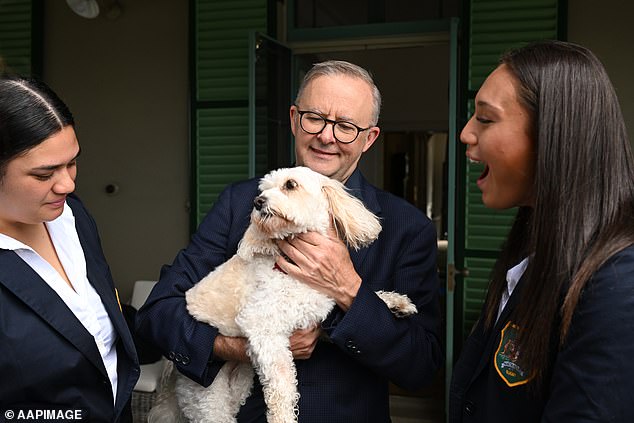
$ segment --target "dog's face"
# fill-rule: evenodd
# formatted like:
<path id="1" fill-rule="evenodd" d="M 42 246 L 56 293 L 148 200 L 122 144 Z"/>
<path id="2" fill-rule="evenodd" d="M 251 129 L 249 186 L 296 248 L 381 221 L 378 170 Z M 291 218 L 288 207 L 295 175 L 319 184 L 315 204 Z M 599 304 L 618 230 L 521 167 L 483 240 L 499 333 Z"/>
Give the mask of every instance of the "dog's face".
<path id="1" fill-rule="evenodd" d="M 269 238 L 281 239 L 296 234 L 312 231 L 325 233 L 330 223 L 329 202 L 323 190 L 324 184 L 329 182 L 328 178 L 305 167 L 295 167 L 276 170 L 269 173 L 261 181 L 259 186 L 261 193 L 254 201 L 254 206 L 251 216 L 251 222 L 257 226 L 259 230 Z"/>
<path id="2" fill-rule="evenodd" d="M 259 186 L 261 193 L 254 201 L 254 208 L 251 214 L 251 223 L 242 241 L 240 251 L 246 256 L 255 251 L 271 255 L 277 247 L 270 240 L 286 238 L 293 235 L 312 231 L 325 234 L 330 226 L 334 226 L 340 238 L 353 249 L 358 249 L 371 243 L 378 237 L 381 227 L 378 218 L 364 206 L 362 202 L 347 192 L 343 184 L 304 167 L 278 169 L 266 175 L 261 181 Z"/>

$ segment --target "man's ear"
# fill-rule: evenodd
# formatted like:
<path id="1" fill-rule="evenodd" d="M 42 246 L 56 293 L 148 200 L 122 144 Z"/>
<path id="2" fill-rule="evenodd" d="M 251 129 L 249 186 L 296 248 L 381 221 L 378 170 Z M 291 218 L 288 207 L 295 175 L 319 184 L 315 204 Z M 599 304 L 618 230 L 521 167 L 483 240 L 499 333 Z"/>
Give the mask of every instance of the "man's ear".
<path id="1" fill-rule="evenodd" d="M 298 114 L 298 110 L 294 105 L 290 105 L 289 113 L 291 128 L 293 136 L 297 135 L 296 134 L 296 124 L 297 122 L 296 117 Z"/>
<path id="2" fill-rule="evenodd" d="M 368 135 L 365 142 L 362 152 L 365 152 L 371 147 L 378 137 L 380 133 L 380 128 L 375 126 L 375 127 L 370 128 L 368 131 Z"/>

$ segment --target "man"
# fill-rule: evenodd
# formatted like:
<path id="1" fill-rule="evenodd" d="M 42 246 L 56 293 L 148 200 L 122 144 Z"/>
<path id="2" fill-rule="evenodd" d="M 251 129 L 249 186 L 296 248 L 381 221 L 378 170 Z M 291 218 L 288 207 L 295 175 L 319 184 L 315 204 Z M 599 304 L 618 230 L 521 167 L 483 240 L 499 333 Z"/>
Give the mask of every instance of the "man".
<path id="1" fill-rule="evenodd" d="M 296 360 L 300 396 L 298 421 L 305 423 L 390 422 L 388 380 L 406 389 L 419 388 L 430 382 L 443 359 L 438 334 L 440 324 L 436 264 L 436 237 L 434 227 L 423 213 L 405 201 L 379 190 L 368 183 L 356 168 L 361 155 L 370 148 L 379 135 L 377 124 L 381 101 L 379 92 L 367 71 L 348 62 L 330 61 L 315 65 L 307 74 L 299 90 L 295 104 L 290 107 L 291 128 L 296 140 L 296 163 L 343 182 L 371 210 L 380 217 L 383 229 L 377 241 L 367 248 L 352 253 L 332 232 L 329 237 L 311 233 L 278 243 L 288 260 L 279 256 L 277 263 L 283 271 L 335 299 L 337 305 L 320 327 L 296 331 L 290 339 L 291 349 Z M 253 198 L 257 195 L 257 179 L 230 185 L 221 195 L 192 238 L 190 245 L 178 254 L 173 264 L 162 269 L 160 280 L 137 318 L 138 330 L 156 343 L 175 364 L 179 371 L 207 387 L 226 360 L 246 360 L 246 339 L 220 336 L 217 329 L 196 321 L 187 313 L 184 295 L 188 289 L 236 252 L 237 245 L 248 225 Z M 376 294 L 376 290 L 396 291 L 408 295 L 418 308 L 418 315 L 397 320 Z M 265 408 L 260 385 L 256 384 L 254 391 L 240 411 L 238 422 L 265 422 Z"/>

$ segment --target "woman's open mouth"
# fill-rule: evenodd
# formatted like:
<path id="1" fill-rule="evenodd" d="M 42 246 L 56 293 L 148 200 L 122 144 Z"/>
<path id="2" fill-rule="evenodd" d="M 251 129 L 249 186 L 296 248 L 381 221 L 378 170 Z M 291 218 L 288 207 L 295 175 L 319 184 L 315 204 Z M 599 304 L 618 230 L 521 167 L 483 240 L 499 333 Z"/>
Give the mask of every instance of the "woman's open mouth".
<path id="1" fill-rule="evenodd" d="M 489 173 L 489 167 L 487 163 L 468 157 L 471 164 L 479 165 L 483 165 L 484 166 L 484 170 L 483 171 L 477 180 L 477 184 L 480 189 L 481 189 L 481 185 L 483 184 Z"/>
<path id="2" fill-rule="evenodd" d="M 478 185 L 488 176 L 489 172 L 489 166 L 486 164 L 484 164 L 484 169 L 477 181 L 478 183 Z"/>

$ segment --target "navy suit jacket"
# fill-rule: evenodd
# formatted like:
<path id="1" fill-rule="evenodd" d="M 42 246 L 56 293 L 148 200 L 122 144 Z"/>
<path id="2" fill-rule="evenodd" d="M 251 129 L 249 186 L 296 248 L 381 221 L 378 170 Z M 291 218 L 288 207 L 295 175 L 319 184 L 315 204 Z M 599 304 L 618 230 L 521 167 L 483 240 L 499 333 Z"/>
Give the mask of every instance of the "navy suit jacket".
<path id="1" fill-rule="evenodd" d="M 508 385 L 496 369 L 495 358 L 507 342 L 501 342 L 502 331 L 511 319 L 512 313 L 521 300 L 521 289 L 524 279 L 520 280 L 494 328 L 486 331 L 481 320 L 466 342 L 454 368 L 450 392 L 449 422 L 466 422 L 499 423 L 568 422 L 610 422 L 627 423 L 634 422 L 634 322 L 634 247 L 630 247 L 612 256 L 593 276 L 585 288 L 573 316 L 568 336 L 562 348 L 558 350 L 558 325 L 552 342 L 551 369 L 547 372 L 546 391 L 542 396 L 530 391 L 529 384 Z"/>
<path id="2" fill-rule="evenodd" d="M 119 306 L 109 268 L 103 254 L 95 222 L 77 198 L 69 195 L 67 202 L 73 212 L 79 237 L 86 259 L 88 279 L 99 295 L 117 333 L 118 383 L 116 403 L 113 399 L 110 381 L 93 337 L 48 284 L 14 252 L 0 249 L 0 410 L 24 408 L 33 410 L 43 408 L 79 409 L 88 414 L 88 422 L 131 422 L 130 400 L 132 390 L 140 373 L 132 338 Z"/>
<path id="3" fill-rule="evenodd" d="M 436 260 L 436 232 L 430 220 L 420 211 L 405 201 L 371 186 L 357 170 L 345 185 L 371 210 L 380 217 L 383 229 L 377 241 L 367 248 L 351 253 L 353 263 L 363 282 L 357 296 L 347 313 L 335 308 L 321 326 L 332 342 L 319 342 L 310 359 L 296 361 L 300 396 L 299 419 L 302 423 L 389 422 L 388 380 L 407 389 L 416 389 L 429 383 L 442 362 L 442 354 L 438 335 L 440 322 Z M 160 280 L 137 316 L 137 331 L 157 344 L 183 374 L 206 387 L 210 384 L 223 363 L 213 357 L 213 342 L 218 329 L 194 320 L 186 311 L 185 292 L 217 266 L 232 257 L 248 225 L 254 199 L 258 193 L 258 180 L 254 179 L 229 186 L 221 195 L 194 235 L 189 246 L 178 254 L 173 264 L 162 269 Z M 392 290 L 407 294 L 417 306 L 419 313 L 411 318 L 396 319 L 382 301 L 373 293 L 377 290 Z M 261 390 L 257 387 L 240 412 L 239 421 L 264 421 Z"/>

